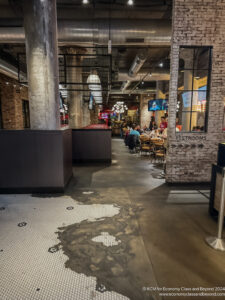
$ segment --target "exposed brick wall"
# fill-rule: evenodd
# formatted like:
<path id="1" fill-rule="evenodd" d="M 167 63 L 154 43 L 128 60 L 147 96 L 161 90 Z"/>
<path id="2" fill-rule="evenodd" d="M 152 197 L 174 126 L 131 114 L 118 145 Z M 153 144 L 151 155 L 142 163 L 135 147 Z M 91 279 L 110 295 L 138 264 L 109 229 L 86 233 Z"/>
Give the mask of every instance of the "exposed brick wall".
<path id="1" fill-rule="evenodd" d="M 23 123 L 22 104 L 22 100 L 28 100 L 28 91 L 27 87 L 22 86 L 20 87 L 17 81 L 2 74 L 0 74 L 0 93 L 2 113 L 3 124 L 3 128 L 6 129 L 22 129 L 24 128 Z M 5 83 L 8 82 L 8 84 Z"/>
<path id="2" fill-rule="evenodd" d="M 224 141 L 225 135 L 222 131 L 223 123 L 224 100 L 225 92 L 225 52 L 224 48 L 225 34 L 225 0 L 174 0 L 173 17 L 173 29 L 171 53 L 171 75 L 170 86 L 169 109 L 169 124 L 168 139 L 169 145 L 167 159 L 167 173 L 166 178 L 167 182 L 203 182 L 210 181 L 211 175 L 211 164 L 216 161 L 218 143 Z M 211 85 L 207 133 L 175 133 L 177 92 L 179 49 L 181 45 L 200 46 L 213 46 Z"/>

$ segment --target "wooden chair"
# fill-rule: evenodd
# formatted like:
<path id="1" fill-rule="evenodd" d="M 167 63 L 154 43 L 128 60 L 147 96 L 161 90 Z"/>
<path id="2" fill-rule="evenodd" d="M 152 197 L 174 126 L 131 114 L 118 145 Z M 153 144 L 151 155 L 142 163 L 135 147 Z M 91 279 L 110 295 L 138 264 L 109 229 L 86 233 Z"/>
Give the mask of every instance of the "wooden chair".
<path id="1" fill-rule="evenodd" d="M 164 141 L 165 140 L 157 140 L 159 141 L 155 141 L 154 144 L 154 155 L 156 159 L 159 159 L 164 162 L 166 150 L 165 152 Z"/>
<path id="2" fill-rule="evenodd" d="M 149 153 L 149 156 L 152 150 L 152 143 L 150 142 L 150 138 L 148 136 L 142 135 L 140 137 L 140 154 L 142 155 L 143 152 L 148 153 Z"/>

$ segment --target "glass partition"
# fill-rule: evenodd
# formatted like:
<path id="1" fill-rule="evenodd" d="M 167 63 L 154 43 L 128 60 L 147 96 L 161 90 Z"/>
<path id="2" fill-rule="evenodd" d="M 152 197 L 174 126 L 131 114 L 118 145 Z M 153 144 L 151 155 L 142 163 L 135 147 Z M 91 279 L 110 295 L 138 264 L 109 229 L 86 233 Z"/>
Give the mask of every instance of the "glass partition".
<path id="1" fill-rule="evenodd" d="M 210 84 L 211 66 L 212 47 L 206 46 L 197 47 L 185 46 L 180 46 L 179 64 L 178 83 L 177 106 L 177 131 L 188 132 L 205 132 L 207 129 L 207 116 L 209 97 Z"/>

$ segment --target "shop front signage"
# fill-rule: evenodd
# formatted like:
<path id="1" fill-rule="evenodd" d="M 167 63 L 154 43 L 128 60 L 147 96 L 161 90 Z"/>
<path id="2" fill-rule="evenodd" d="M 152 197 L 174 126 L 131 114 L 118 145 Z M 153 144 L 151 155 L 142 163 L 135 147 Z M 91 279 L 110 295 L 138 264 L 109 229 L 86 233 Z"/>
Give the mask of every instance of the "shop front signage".
<path id="1" fill-rule="evenodd" d="M 176 140 L 179 141 L 205 141 L 206 139 L 206 135 L 176 135 Z"/>

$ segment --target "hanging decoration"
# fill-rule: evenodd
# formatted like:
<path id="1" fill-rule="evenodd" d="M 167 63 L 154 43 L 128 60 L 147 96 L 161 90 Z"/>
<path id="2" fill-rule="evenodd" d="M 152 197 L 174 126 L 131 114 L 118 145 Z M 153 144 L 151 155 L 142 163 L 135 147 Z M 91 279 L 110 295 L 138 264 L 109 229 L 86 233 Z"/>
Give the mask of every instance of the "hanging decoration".
<path id="1" fill-rule="evenodd" d="M 117 101 L 115 105 L 113 106 L 112 111 L 113 111 L 118 114 L 123 114 L 126 110 L 127 112 L 128 108 L 124 103 L 123 101 Z"/>

